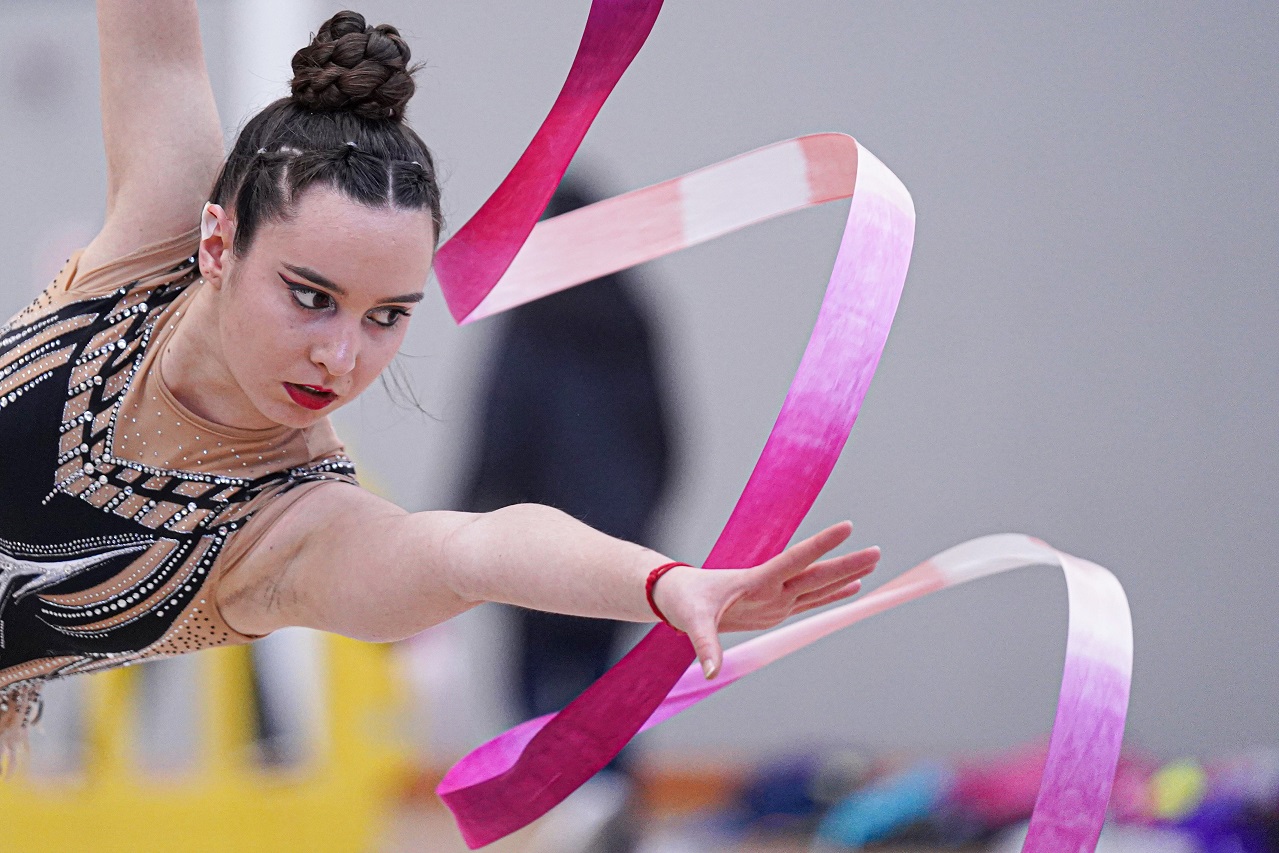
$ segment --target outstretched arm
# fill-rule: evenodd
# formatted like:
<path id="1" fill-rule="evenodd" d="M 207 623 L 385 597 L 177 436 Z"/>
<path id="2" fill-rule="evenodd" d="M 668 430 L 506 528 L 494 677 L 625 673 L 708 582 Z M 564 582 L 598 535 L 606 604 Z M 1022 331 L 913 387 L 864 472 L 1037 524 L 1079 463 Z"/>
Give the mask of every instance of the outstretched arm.
<path id="1" fill-rule="evenodd" d="M 98 0 L 102 122 L 107 164 L 106 216 L 102 230 L 82 255 L 81 266 L 86 269 L 114 259 L 155 241 L 195 228 L 223 158 L 222 134 L 204 59 L 195 0 Z"/>
<path id="2" fill-rule="evenodd" d="M 232 626 L 247 633 L 263 633 L 287 625 L 304 625 L 369 640 L 389 640 L 408 636 L 487 600 L 561 613 L 641 622 L 655 620 L 644 595 L 648 572 L 669 560 L 657 552 L 605 535 L 550 507 L 524 503 L 485 514 L 442 512 L 409 513 L 353 486 L 333 485 L 315 489 L 285 515 L 247 562 L 233 573 L 218 598 L 222 612 Z M 722 655 L 718 632 L 769 628 L 791 615 L 853 595 L 880 558 L 873 547 L 825 561 L 819 559 L 848 538 L 852 526 L 846 523 L 829 528 L 756 568 L 711 571 L 681 567 L 668 572 L 655 588 L 655 602 L 673 625 L 687 632 L 709 677 L 719 670 Z"/>

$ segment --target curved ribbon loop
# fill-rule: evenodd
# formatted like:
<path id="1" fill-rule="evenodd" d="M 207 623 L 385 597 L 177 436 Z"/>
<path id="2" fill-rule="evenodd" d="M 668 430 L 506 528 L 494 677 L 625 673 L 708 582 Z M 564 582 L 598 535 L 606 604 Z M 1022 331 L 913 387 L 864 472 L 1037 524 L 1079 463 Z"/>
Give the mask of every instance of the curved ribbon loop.
<path id="1" fill-rule="evenodd" d="M 841 198 L 852 198 L 844 234 L 813 333 L 761 457 L 704 566 L 714 568 L 757 565 L 783 550 L 823 486 L 851 431 L 885 343 L 903 286 L 913 241 L 914 211 L 910 196 L 895 175 L 851 137 L 821 133 L 773 145 L 680 177 L 536 224 L 592 118 L 649 31 L 661 2 L 595 0 L 577 60 L 555 108 L 511 174 L 483 207 L 440 251 L 435 270 L 455 318 L 465 323 L 778 215 Z M 687 637 L 659 624 L 626 657 L 558 714 L 527 722 L 475 750 L 451 769 L 437 789 L 471 848 L 492 842 L 542 815 L 607 764 L 638 731 L 667 718 L 765 664 L 847 624 L 939 588 L 1030 562 L 1058 563 L 1066 574 L 1072 603 L 1067 665 L 1047 769 L 1025 851 L 1091 850 L 1095 845 L 1118 756 L 1131 664 L 1131 632 L 1122 592 L 1109 573 L 1025 537 L 1015 536 L 960 545 L 856 602 L 783 628 L 729 650 L 721 676 L 710 684 L 700 678 Z M 585 100 L 591 113 L 566 133 L 560 105 Z M 573 77 L 601 82 L 587 99 Z"/>

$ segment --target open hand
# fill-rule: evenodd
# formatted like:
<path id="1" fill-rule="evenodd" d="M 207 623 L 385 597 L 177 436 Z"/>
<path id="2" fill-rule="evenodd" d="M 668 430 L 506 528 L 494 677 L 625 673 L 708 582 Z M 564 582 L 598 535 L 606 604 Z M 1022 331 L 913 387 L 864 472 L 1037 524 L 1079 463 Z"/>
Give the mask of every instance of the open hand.
<path id="1" fill-rule="evenodd" d="M 722 661 L 722 650 L 718 632 L 771 628 L 790 616 L 849 597 L 860 591 L 861 579 L 874 570 L 881 553 L 876 546 L 825 560 L 819 559 L 849 538 L 853 525 L 844 521 L 790 547 L 777 556 L 754 568 L 710 570 L 679 566 L 666 573 L 654 588 L 654 599 L 662 613 L 676 627 L 688 634 L 708 679 L 718 674 Z"/>

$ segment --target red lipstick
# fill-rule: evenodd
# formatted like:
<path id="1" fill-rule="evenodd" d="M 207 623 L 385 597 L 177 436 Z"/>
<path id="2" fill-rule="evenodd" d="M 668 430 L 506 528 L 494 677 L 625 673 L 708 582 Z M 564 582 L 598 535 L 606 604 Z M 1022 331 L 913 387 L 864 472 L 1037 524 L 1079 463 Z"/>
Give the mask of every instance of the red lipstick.
<path id="1" fill-rule="evenodd" d="M 328 389 L 319 386 L 303 385 L 285 382 L 284 386 L 291 399 L 299 405 L 310 410 L 320 410 L 331 404 L 337 397 L 336 393 Z"/>

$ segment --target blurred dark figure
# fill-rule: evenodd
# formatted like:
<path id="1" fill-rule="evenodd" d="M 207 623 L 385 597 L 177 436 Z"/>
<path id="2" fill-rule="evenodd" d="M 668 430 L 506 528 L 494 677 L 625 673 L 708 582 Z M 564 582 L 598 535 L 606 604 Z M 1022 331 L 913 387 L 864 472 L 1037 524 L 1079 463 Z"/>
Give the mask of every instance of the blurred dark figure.
<path id="1" fill-rule="evenodd" d="M 643 544 L 649 539 L 651 521 L 672 470 L 667 392 L 657 372 L 649 320 L 634 296 L 632 278 L 619 272 L 509 311 L 500 329 L 488 379 L 478 447 L 461 508 L 480 513 L 523 501 L 551 505 L 609 534 Z M 513 609 L 518 647 L 518 696 L 523 719 L 560 710 L 605 672 L 613 658 L 622 623 Z M 565 180 L 549 204 L 543 218 L 555 217 L 595 201 L 584 188 Z M 610 766 L 619 771 L 625 760 Z"/>
<path id="2" fill-rule="evenodd" d="M 491 365 L 476 457 L 463 500 L 465 510 L 481 512 L 529 501 L 553 506 L 613 536 L 642 543 L 650 536 L 650 522 L 670 475 L 670 447 L 666 392 L 657 375 L 649 321 L 634 295 L 629 275 L 619 272 L 511 310 L 503 319 Z M 608 669 L 620 623 L 517 609 L 521 708 L 526 718 L 559 710 Z M 566 180 L 553 197 L 543 218 L 554 217 L 593 202 L 584 189 Z"/>

